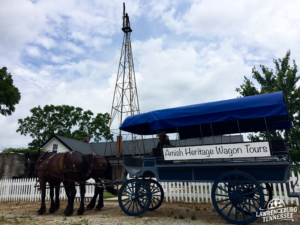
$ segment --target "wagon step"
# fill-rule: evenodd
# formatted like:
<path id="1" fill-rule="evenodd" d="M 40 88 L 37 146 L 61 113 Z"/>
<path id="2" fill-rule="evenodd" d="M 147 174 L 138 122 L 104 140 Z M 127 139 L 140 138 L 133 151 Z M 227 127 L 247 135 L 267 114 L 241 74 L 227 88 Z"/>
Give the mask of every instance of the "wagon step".
<path id="1" fill-rule="evenodd" d="M 297 174 L 297 177 L 296 182 L 291 185 L 293 192 L 291 193 L 290 191 L 289 184 L 287 181 L 286 186 L 288 197 L 293 197 L 298 198 L 299 203 L 300 202 L 300 198 L 299 193 L 296 193 L 294 187 L 297 185 L 299 177 L 298 176 L 297 168 L 295 166 L 291 166 L 291 170 L 294 170 L 295 174 Z"/>
<path id="2" fill-rule="evenodd" d="M 289 184 L 287 181 L 286 185 L 287 193 L 288 197 L 293 197 L 298 198 L 299 203 L 300 201 L 300 197 L 298 192 L 297 194 L 294 190 L 294 192 L 290 192 Z"/>

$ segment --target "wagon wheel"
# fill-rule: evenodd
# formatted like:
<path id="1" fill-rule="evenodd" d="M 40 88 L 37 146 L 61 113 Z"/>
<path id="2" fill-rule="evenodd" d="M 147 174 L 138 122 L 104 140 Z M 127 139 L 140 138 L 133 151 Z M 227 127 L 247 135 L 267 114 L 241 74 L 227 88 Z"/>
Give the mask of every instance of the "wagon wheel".
<path id="1" fill-rule="evenodd" d="M 268 204 L 272 199 L 273 198 L 272 189 L 269 183 L 261 183 L 260 186 L 263 191 L 264 199 L 263 209 L 266 209 Z M 252 212 L 252 213 L 256 213 L 256 209 L 250 206 L 249 205 L 249 210 L 253 211 Z M 248 202 L 252 204 L 255 204 L 255 200 L 253 199 L 248 199 Z M 253 198 L 257 198 L 258 197 L 257 194 L 252 194 Z M 249 215 L 251 214 L 247 211 L 243 210 L 245 214 Z M 251 192 L 252 188 L 250 188 L 245 192 Z"/>
<path id="2" fill-rule="evenodd" d="M 153 211 L 160 207 L 164 199 L 164 191 L 162 187 L 157 181 L 153 180 L 144 180 L 147 184 L 150 189 L 152 195 L 151 198 L 151 202 L 148 209 L 149 211 Z"/>
<path id="3" fill-rule="evenodd" d="M 256 212 L 259 212 L 264 205 L 264 196 L 261 188 L 258 182 L 250 175 L 246 173 L 239 171 L 230 171 L 232 172 L 227 172 L 218 177 L 214 183 L 212 189 L 212 193 L 211 195 L 213 204 L 217 212 L 226 220 L 231 223 L 238 224 L 247 224 L 253 222 L 256 218 Z M 254 200 L 255 203 L 250 203 L 250 200 Z M 223 192 L 221 195 L 220 191 Z M 252 191 L 247 191 L 250 189 Z M 250 211 L 250 207 L 252 208 Z"/>
<path id="4" fill-rule="evenodd" d="M 119 204 L 122 210 L 127 214 L 131 216 L 138 216 L 144 213 L 148 208 L 150 204 L 151 196 L 151 192 L 149 188 L 146 183 L 141 180 L 135 179 L 131 179 L 133 180 L 129 180 L 123 184 L 119 192 L 118 198 Z"/>

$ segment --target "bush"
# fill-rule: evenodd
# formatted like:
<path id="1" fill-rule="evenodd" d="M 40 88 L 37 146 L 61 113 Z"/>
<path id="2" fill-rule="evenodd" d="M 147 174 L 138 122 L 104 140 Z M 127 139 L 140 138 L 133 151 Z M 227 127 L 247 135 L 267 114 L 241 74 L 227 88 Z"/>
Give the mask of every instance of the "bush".
<path id="1" fill-rule="evenodd" d="M 20 153 L 26 155 L 28 157 L 30 155 L 37 153 L 38 151 L 37 149 L 33 149 L 19 148 L 6 148 L 1 152 L 6 153 Z"/>
<path id="2" fill-rule="evenodd" d="M 186 218 L 182 215 L 179 215 L 179 219 L 184 219 Z"/>

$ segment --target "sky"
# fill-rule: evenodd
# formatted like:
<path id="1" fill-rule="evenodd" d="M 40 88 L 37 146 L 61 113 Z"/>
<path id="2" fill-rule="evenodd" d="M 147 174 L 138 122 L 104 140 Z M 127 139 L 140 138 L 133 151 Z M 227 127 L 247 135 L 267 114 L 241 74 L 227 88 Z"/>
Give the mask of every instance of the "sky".
<path id="1" fill-rule="evenodd" d="M 235 90 L 243 83 L 244 77 L 252 78 L 252 68 L 261 65 L 274 69 L 273 59 L 284 57 L 287 51 L 291 49 L 291 58 L 300 64 L 300 1 L 267 0 L 263 1 L 249 0 L 203 0 L 199 1 L 187 0 L 150 0 L 146 1 L 126 0 L 126 11 L 129 15 L 132 30 L 131 37 L 133 58 L 141 113 L 161 109 L 235 98 L 239 95 Z M 0 0 L 0 68 L 5 66 L 12 75 L 15 85 L 21 93 L 21 99 L 12 116 L 0 116 L 0 151 L 6 148 L 26 148 L 32 140 L 30 136 L 24 136 L 16 132 L 18 128 L 18 119 L 30 116 L 30 109 L 38 106 L 51 105 L 70 105 L 97 113 L 110 113 L 111 109 L 123 38 L 122 21 L 123 1 L 115 0 L 110 1 L 102 0 L 79 1 L 63 0 L 59 1 L 45 0 Z"/>

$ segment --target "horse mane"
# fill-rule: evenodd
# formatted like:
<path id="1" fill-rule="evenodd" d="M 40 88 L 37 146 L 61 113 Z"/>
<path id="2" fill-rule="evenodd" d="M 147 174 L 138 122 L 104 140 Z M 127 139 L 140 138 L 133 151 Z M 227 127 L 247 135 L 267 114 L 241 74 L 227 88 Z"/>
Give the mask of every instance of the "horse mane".
<path id="1" fill-rule="evenodd" d="M 56 154 L 56 152 L 37 152 L 37 153 L 30 155 L 30 158 L 36 163 L 39 161 L 37 160 L 41 161 L 45 158 L 52 155 Z"/>

